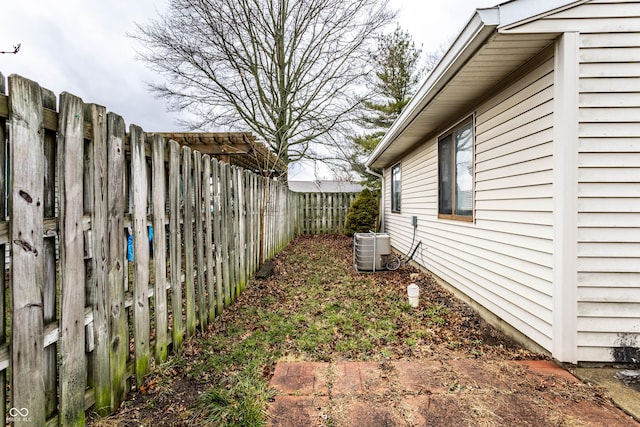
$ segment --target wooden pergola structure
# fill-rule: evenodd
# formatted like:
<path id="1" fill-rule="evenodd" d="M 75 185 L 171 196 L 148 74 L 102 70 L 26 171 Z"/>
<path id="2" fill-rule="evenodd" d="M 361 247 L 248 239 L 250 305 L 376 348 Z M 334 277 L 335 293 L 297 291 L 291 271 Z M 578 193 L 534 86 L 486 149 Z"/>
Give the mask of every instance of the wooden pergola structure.
<path id="1" fill-rule="evenodd" d="M 163 136 L 166 139 L 174 140 L 182 146 L 187 146 L 204 154 L 208 154 L 223 162 L 249 170 L 264 176 L 279 177 L 287 174 L 287 165 L 270 151 L 265 144 L 257 140 L 256 136 L 250 132 L 160 132 L 156 134 Z"/>

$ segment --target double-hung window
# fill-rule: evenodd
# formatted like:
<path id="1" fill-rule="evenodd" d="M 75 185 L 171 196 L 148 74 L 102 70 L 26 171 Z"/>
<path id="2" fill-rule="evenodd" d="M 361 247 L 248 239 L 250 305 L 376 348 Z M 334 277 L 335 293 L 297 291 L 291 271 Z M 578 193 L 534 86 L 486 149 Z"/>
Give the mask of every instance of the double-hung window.
<path id="1" fill-rule="evenodd" d="M 473 125 L 473 120 L 470 118 L 443 135 L 438 140 L 439 212 L 439 217 L 442 218 L 473 221 L 473 148 L 474 144 Z"/>
<path id="2" fill-rule="evenodd" d="M 391 168 L 391 212 L 400 212 L 401 208 L 401 171 L 400 164 L 397 164 Z"/>

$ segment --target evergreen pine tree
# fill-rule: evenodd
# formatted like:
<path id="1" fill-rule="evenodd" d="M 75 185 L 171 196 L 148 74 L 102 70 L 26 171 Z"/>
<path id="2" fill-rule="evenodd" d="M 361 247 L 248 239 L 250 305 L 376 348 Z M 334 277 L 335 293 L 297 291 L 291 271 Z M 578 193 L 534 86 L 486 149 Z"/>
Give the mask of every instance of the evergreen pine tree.
<path id="1" fill-rule="evenodd" d="M 377 188 L 377 179 L 366 171 L 363 161 L 371 154 L 377 145 L 410 100 L 422 76 L 423 72 L 419 65 L 421 54 L 421 49 L 417 48 L 409 33 L 398 26 L 393 33 L 379 37 L 377 50 L 370 55 L 375 71 L 370 80 L 371 93 L 369 98 L 363 101 L 363 112 L 357 123 L 360 127 L 368 131 L 363 134 L 352 137 L 352 150 L 349 156 L 349 161 L 351 168 L 365 178 L 365 184 L 370 187 Z"/>

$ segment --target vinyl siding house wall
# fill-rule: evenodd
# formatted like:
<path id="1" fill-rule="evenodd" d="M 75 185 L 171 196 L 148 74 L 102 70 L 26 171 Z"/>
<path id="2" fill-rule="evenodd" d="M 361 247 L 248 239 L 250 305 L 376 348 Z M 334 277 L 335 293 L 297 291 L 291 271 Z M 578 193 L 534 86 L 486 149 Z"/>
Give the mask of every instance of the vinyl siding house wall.
<path id="1" fill-rule="evenodd" d="M 412 216 L 419 218 L 414 240 L 423 242 L 415 261 L 436 275 L 517 338 L 563 362 L 640 362 L 640 2 L 599 0 L 573 2 L 516 0 L 491 8 L 478 10 L 369 159 L 366 165 L 384 168 L 384 225 L 396 250 L 407 253 L 413 240 Z M 439 214 L 439 139 L 470 119 L 473 128 L 472 191 L 458 197 L 471 197 L 472 217 L 451 219 Z M 391 167 L 401 164 L 401 212 L 391 212 Z"/>

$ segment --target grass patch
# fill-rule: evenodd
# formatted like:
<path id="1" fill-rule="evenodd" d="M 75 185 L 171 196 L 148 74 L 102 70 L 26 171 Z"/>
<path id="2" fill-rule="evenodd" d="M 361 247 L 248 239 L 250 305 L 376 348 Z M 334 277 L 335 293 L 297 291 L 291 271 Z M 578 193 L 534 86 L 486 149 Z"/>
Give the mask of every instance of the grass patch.
<path id="1" fill-rule="evenodd" d="M 267 408 L 274 395 L 267 385 L 278 360 L 334 361 L 341 360 L 383 360 L 407 358 L 440 358 L 455 350 L 472 358 L 491 354 L 483 340 L 486 333 L 482 328 L 468 328 L 464 323 L 480 324 L 475 317 L 453 316 L 456 300 L 425 276 L 421 283 L 421 306 L 415 310 L 407 303 L 406 288 L 412 270 L 403 268 L 395 272 L 381 272 L 374 274 L 358 274 L 352 268 L 352 240 L 341 236 L 299 237 L 275 258 L 275 275 L 265 280 L 251 280 L 237 302 L 210 324 L 204 333 L 192 338 L 155 373 L 157 383 L 167 387 L 166 393 L 171 394 L 172 378 L 182 378 L 202 393 L 183 411 L 182 419 L 198 424 L 241 426 L 259 426 L 267 424 Z M 158 402 L 150 404 L 156 414 L 163 411 Z"/>
<path id="2" fill-rule="evenodd" d="M 255 426 L 264 425 L 267 414 L 265 402 L 272 398 L 274 393 L 261 378 L 256 365 L 252 365 L 241 372 L 231 380 L 229 386 L 224 388 L 218 387 L 212 387 L 198 398 L 195 407 L 204 414 L 201 418 L 204 422 L 214 425 L 239 426 Z"/>

